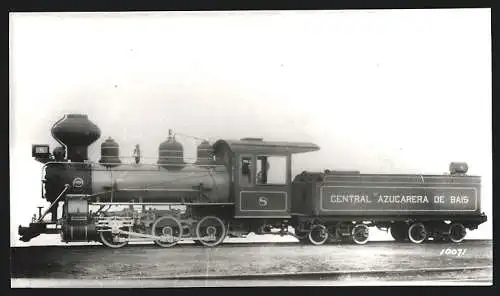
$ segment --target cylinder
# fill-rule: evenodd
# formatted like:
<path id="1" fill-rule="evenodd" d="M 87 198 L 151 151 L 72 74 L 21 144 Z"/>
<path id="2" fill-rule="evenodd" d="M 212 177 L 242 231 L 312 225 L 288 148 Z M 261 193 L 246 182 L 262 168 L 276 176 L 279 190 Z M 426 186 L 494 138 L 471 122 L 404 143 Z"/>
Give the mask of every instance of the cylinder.
<path id="1" fill-rule="evenodd" d="M 110 168 L 110 167 L 114 167 L 120 164 L 121 162 L 120 158 L 119 157 L 119 146 L 111 137 L 107 137 L 109 138 L 101 144 L 101 159 L 98 161 L 104 166 Z"/>
<path id="2" fill-rule="evenodd" d="M 62 241 L 67 242 L 83 242 L 96 241 L 98 238 L 98 233 L 95 224 L 87 224 L 79 225 L 63 224 L 61 230 L 61 237 Z"/>

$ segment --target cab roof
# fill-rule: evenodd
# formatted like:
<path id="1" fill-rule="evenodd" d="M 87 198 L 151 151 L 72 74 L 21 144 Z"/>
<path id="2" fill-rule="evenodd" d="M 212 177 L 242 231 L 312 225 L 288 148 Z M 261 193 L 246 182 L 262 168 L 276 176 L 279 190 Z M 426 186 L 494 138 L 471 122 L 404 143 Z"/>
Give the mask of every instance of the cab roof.
<path id="1" fill-rule="evenodd" d="M 265 141 L 260 138 L 244 138 L 240 140 L 218 140 L 213 146 L 214 150 L 218 150 L 223 146 L 227 146 L 232 152 L 236 152 L 263 153 L 275 154 L 290 153 L 292 154 L 316 151 L 321 148 L 317 145 L 312 143 L 302 142 L 274 141 Z"/>

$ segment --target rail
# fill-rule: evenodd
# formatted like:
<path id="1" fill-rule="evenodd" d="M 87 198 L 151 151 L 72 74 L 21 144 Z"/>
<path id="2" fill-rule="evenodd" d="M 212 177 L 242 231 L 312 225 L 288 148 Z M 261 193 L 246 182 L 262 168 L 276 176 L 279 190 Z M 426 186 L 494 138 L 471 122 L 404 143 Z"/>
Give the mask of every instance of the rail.
<path id="1" fill-rule="evenodd" d="M 217 274 L 201 274 L 169 276 L 168 277 L 158 276 L 141 277 L 141 279 L 181 280 L 212 279 L 238 279 L 242 280 L 259 279 L 263 280 L 296 278 L 300 279 L 311 278 L 315 279 L 329 277 L 351 275 L 364 275 L 362 276 L 381 274 L 385 275 L 390 274 L 396 274 L 401 275 L 411 273 L 453 272 L 470 270 L 469 271 L 477 270 L 492 269 L 494 266 L 489 265 L 485 266 L 452 267 L 426 268 L 403 269 L 359 270 L 347 270 L 329 271 L 309 272 L 279 273 L 281 272 L 242 274 L 219 275 Z M 135 278 L 121 277 L 122 280 L 131 279 L 137 279 Z"/>

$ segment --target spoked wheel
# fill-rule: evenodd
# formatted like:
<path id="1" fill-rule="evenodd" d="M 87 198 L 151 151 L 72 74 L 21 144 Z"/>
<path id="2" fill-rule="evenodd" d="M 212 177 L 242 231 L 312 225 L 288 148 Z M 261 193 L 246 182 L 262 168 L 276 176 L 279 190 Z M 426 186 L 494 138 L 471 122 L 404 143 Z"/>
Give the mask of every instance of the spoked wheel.
<path id="1" fill-rule="evenodd" d="M 125 239 L 129 238 L 129 234 L 123 234 L 115 232 L 117 231 L 112 229 L 112 230 L 100 232 L 99 236 L 100 240 L 101 243 L 110 248 L 121 248 L 127 245 L 129 243 L 126 241 L 118 241 L 121 239 Z M 120 230 L 126 231 L 130 232 L 131 231 L 130 227 L 121 227 Z"/>
<path id="2" fill-rule="evenodd" d="M 366 225 L 362 224 L 359 224 L 355 226 L 352 231 L 352 238 L 355 243 L 360 245 L 365 244 L 368 242 L 369 233 L 369 229 Z"/>
<path id="3" fill-rule="evenodd" d="M 452 223 L 454 224 L 450 225 L 449 238 L 452 242 L 457 243 L 463 241 L 466 235 L 466 229 L 464 225 L 459 223 Z"/>
<path id="4" fill-rule="evenodd" d="M 327 228 L 323 225 L 316 225 L 314 226 L 313 226 L 310 232 L 308 237 L 310 242 L 315 245 L 321 245 L 325 243 L 327 241 L 328 237 L 328 233 Z"/>
<path id="5" fill-rule="evenodd" d="M 392 237 L 397 241 L 400 242 L 404 241 L 408 239 L 408 225 L 405 223 L 393 223 L 390 228 L 390 232 Z"/>
<path id="6" fill-rule="evenodd" d="M 159 218 L 153 223 L 152 230 L 152 235 L 156 236 L 160 236 L 162 238 L 159 240 L 155 240 L 154 243 L 159 246 L 167 248 L 176 245 L 181 239 L 182 233 L 182 229 L 181 224 L 178 219 L 171 216 L 164 216 Z"/>
<path id="7" fill-rule="evenodd" d="M 223 241 L 226 236 L 226 227 L 223 221 L 219 218 L 215 216 L 206 216 L 199 221 L 196 227 L 196 231 L 197 241 L 202 244 L 209 247 L 213 247 L 219 245 Z"/>
<path id="8" fill-rule="evenodd" d="M 411 242 L 418 244 L 422 243 L 427 237 L 428 234 L 426 229 L 423 223 L 417 222 L 419 223 L 415 223 L 410 226 L 408 232 L 408 236 Z"/>

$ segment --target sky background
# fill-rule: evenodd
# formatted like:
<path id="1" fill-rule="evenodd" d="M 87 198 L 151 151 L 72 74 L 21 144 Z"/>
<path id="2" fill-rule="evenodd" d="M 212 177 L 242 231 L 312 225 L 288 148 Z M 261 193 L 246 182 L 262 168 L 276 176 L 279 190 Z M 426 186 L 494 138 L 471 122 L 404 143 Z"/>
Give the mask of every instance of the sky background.
<path id="1" fill-rule="evenodd" d="M 293 160 L 294 173 L 332 169 L 358 170 L 365 173 L 412 173 L 441 174 L 447 172 L 450 161 L 465 161 L 470 165 L 469 173 L 483 177 L 482 207 L 490 220 L 469 234 L 468 238 L 492 238 L 491 74 L 491 21 L 489 9 L 438 9 L 432 10 L 410 10 L 226 12 L 106 13 L 19 13 L 10 15 L 10 163 L 11 245 L 25 245 L 18 240 L 17 229 L 18 224 L 28 225 L 38 206 L 49 206 L 40 196 L 41 164 L 31 158 L 31 144 L 50 143 L 52 151 L 56 144 L 50 133 L 51 126 L 66 113 L 84 113 L 101 128 L 102 137 L 89 148 L 90 159 L 99 160 L 99 146 L 109 135 L 119 143 L 122 156 L 130 157 L 135 144 L 140 144 L 142 155 L 156 157 L 159 144 L 167 138 L 168 129 L 211 140 L 261 136 L 266 140 L 281 140 L 313 142 L 321 147 L 320 151 L 295 156 Z M 194 157 L 197 143 L 193 139 L 178 137 L 184 147 L 186 157 Z M 58 235 L 42 235 L 28 244 L 57 244 L 60 239 Z M 384 239 L 388 234 L 375 232 L 374 237 Z"/>

